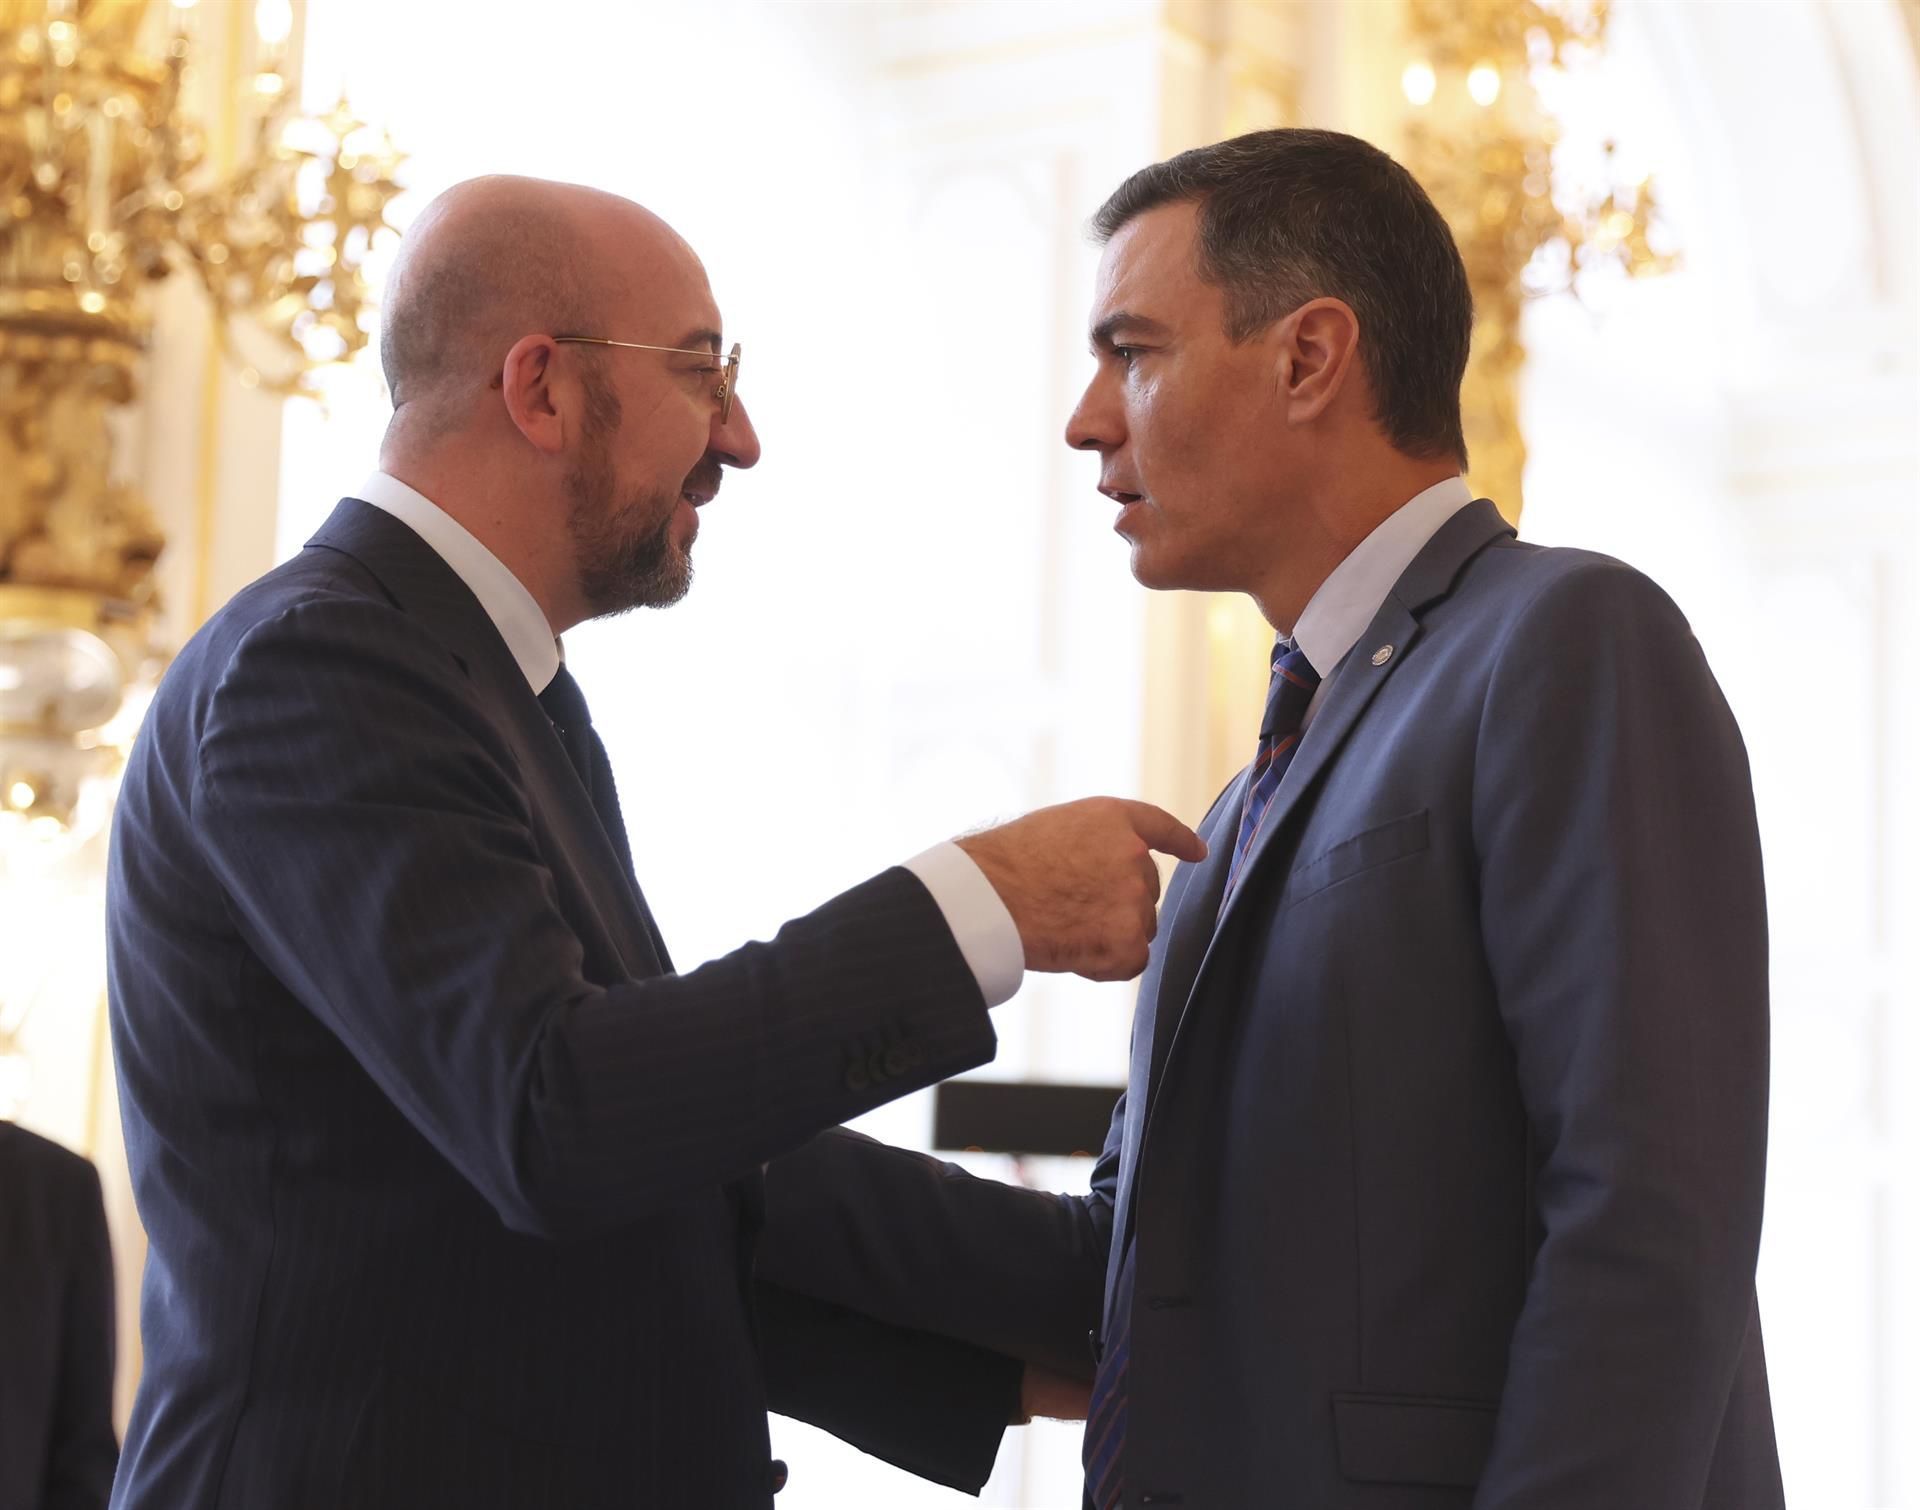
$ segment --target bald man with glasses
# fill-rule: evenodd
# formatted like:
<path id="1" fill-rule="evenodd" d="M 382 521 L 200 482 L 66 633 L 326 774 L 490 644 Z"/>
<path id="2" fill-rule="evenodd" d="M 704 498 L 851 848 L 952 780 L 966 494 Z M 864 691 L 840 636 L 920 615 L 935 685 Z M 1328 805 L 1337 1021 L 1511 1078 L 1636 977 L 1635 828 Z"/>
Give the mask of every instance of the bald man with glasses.
<path id="1" fill-rule="evenodd" d="M 120 1509 L 766 1507 L 785 1472 L 768 1457 L 769 1401 L 924 1474 L 977 1491 L 1021 1397 L 1019 1368 L 1007 1359 L 752 1286 L 764 1164 L 822 1129 L 992 1057 L 990 1013 L 1032 968 L 1125 979 L 1145 966 L 1158 888 L 1149 848 L 1196 859 L 1205 846 L 1159 809 L 1107 798 L 1052 808 L 924 853 L 700 970 L 678 975 L 639 886 L 608 759 L 555 637 L 589 618 L 674 602 L 687 591 L 700 511 L 760 450 L 700 260 L 662 221 L 610 194 L 528 180 L 487 178 L 450 190 L 411 228 L 390 290 L 381 352 L 396 406 L 377 471 L 293 560 L 242 591 L 187 646 L 168 674 L 131 762 L 115 827 L 110 882 L 112 1022 L 136 1193 L 151 1242 L 143 1307 L 145 1369 L 113 1502 Z"/>

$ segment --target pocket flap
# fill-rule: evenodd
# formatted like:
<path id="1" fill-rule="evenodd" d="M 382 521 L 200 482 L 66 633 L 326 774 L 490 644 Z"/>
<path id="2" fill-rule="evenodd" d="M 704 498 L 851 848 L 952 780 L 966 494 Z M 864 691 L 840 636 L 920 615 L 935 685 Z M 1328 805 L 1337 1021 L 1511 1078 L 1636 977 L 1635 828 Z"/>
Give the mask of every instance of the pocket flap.
<path id="1" fill-rule="evenodd" d="M 1284 907 L 1365 871 L 1429 848 L 1429 820 L 1426 808 L 1383 823 L 1338 843 L 1307 862 L 1294 866 L 1279 905 Z"/>
<path id="2" fill-rule="evenodd" d="M 1337 1450 L 1341 1471 L 1349 1481 L 1412 1484 L 1470 1488 L 1477 1485 L 1492 1443 L 1497 1412 L 1495 1405 L 1473 1401 L 1366 1394 L 1337 1394 L 1332 1396 Z"/>

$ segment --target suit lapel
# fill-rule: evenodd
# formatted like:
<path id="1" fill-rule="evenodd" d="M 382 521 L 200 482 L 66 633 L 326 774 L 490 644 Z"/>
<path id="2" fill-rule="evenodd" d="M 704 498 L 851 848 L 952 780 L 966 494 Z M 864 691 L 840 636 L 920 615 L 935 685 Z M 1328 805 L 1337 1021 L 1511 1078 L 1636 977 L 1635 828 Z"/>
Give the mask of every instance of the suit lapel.
<path id="1" fill-rule="evenodd" d="M 1255 889 L 1251 884 L 1269 855 L 1285 851 L 1278 841 L 1304 798 L 1352 732 L 1361 715 L 1387 681 L 1406 662 L 1419 633 L 1419 623 L 1396 596 L 1390 595 L 1357 643 L 1341 663 L 1291 765 L 1286 770 L 1259 833 L 1245 859 L 1242 877 L 1220 920 L 1216 934 L 1225 932 L 1248 906 Z"/>
<path id="2" fill-rule="evenodd" d="M 1162 933 L 1139 987 L 1128 1079 L 1128 1107 L 1123 1127 L 1113 1232 L 1123 1237 L 1110 1245 L 1109 1289 L 1117 1270 L 1131 1215 L 1133 1175 L 1161 1064 L 1180 1015 L 1175 1006 L 1186 1002 L 1201 959 L 1207 949 L 1231 857 L 1232 840 L 1250 773 L 1243 770 L 1220 796 L 1197 830 L 1210 847 L 1207 858 L 1198 864 L 1180 864 L 1167 890 L 1161 911 Z"/>
<path id="3" fill-rule="evenodd" d="M 1421 633 L 1421 612 L 1449 593 L 1464 564 L 1494 539 L 1514 533 L 1492 504 L 1482 499 L 1459 509 L 1435 534 L 1401 576 L 1362 635 L 1341 662 L 1275 798 L 1274 805 L 1246 859 L 1243 877 L 1221 919 L 1216 935 L 1225 933 L 1253 904 L 1252 880 L 1267 856 L 1291 852 L 1281 838 L 1380 690 L 1412 657 Z M 1194 982 L 1196 991 L 1207 968 L 1204 959 Z"/>
<path id="4" fill-rule="evenodd" d="M 1262 864 L 1292 851 L 1279 837 L 1298 821 L 1307 801 L 1389 677 L 1405 664 L 1421 633 L 1420 614 L 1449 593 L 1468 561 L 1494 540 L 1514 533 L 1491 502 L 1478 500 L 1460 509 L 1441 527 L 1405 571 L 1339 669 L 1283 781 L 1236 890 L 1223 914 L 1219 904 L 1250 772 L 1242 771 L 1203 829 L 1210 855 L 1199 867 L 1183 867 L 1184 886 L 1169 889 L 1161 944 L 1142 986 L 1142 1008 L 1152 1016 L 1150 1057 L 1143 1067 L 1138 1048 L 1130 1074 L 1129 1097 L 1140 1095 L 1145 1105 L 1127 1116 L 1114 1230 L 1118 1236 L 1109 1267 L 1109 1293 L 1134 1216 L 1134 1186 L 1143 1145 L 1208 977 L 1219 969 L 1222 940 L 1253 913 L 1253 880 Z"/>
<path id="5" fill-rule="evenodd" d="M 523 757 L 523 771 L 535 809 L 549 815 L 561 837 L 569 861 L 588 870 L 597 913 L 629 974 L 640 979 L 667 969 L 663 951 L 655 951 L 653 922 L 551 723 L 496 627 L 463 581 L 430 546 L 401 521 L 358 499 L 344 499 L 307 545 L 348 554 L 373 575 L 397 606 L 428 624 L 476 686 Z M 604 906 L 606 898 L 617 898 L 619 905 Z"/>
<path id="6" fill-rule="evenodd" d="M 1209 946 L 1231 862 L 1235 835 L 1252 770 L 1243 769 L 1217 803 L 1211 819 L 1198 830 L 1208 845 L 1208 856 L 1198 864 L 1181 867 L 1179 893 L 1171 886 L 1164 910 L 1167 916 L 1166 938 L 1152 992 L 1154 1003 L 1150 1065 L 1154 1073 L 1162 1062 L 1181 1013 L 1158 1008 L 1186 1002 Z"/>

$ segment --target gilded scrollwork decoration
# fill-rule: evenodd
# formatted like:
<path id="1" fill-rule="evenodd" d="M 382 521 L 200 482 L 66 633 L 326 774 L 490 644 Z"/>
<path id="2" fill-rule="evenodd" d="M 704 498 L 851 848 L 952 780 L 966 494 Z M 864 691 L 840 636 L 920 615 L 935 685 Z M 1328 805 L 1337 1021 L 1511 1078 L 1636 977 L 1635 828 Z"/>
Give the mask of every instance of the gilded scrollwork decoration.
<path id="1" fill-rule="evenodd" d="M 396 193 L 401 155 L 343 101 L 323 115 L 302 115 L 284 61 L 291 14 L 285 0 L 260 0 L 246 143 L 230 173 L 211 171 L 203 131 L 183 105 L 183 84 L 195 58 L 189 4 L 149 17 L 149 0 L 0 0 L 0 870 L 28 850 L 71 842 L 98 823 L 100 788 L 111 781 L 155 664 L 153 567 L 165 543 L 149 505 L 118 463 L 115 418 L 139 400 L 143 354 L 151 338 L 150 290 L 174 276 L 192 277 L 209 297 L 222 347 L 246 384 L 298 395 L 320 368 L 349 359 L 369 342 L 373 311 L 364 267 Z"/>
<path id="2" fill-rule="evenodd" d="M 1401 83 L 1407 104 L 1406 160 L 1448 220 L 1460 246 L 1477 308 L 1473 349 L 1463 389 L 1463 417 L 1475 490 L 1498 501 L 1512 518 L 1519 518 L 1526 451 L 1518 411 L 1519 382 L 1526 355 L 1519 326 L 1527 298 L 1580 289 L 1584 275 L 1605 267 L 1636 277 L 1662 273 L 1677 265 L 1677 253 L 1666 244 L 1654 187 L 1647 176 L 1618 172 L 1612 143 L 1604 144 L 1600 172 L 1579 184 L 1556 163 L 1559 125 L 1543 105 L 1537 83 L 1541 71 L 1589 64 L 1603 48 L 1610 18 L 1606 0 L 1407 0 L 1405 16 L 1407 55 Z"/>

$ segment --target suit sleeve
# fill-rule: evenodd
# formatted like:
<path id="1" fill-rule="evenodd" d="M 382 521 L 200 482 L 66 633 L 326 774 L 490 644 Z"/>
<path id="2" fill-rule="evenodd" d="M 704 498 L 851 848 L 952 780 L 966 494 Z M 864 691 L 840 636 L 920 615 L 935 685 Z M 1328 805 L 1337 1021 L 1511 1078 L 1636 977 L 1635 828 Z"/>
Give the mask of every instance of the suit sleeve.
<path id="1" fill-rule="evenodd" d="M 965 1343 L 887 1325 L 863 1314 L 760 1282 L 754 1293 L 770 1410 L 824 1429 L 866 1452 L 931 1481 L 977 1495 L 992 1472 L 1001 1439 L 1019 1407 L 1021 1366 L 1017 1360 Z"/>
<path id="2" fill-rule="evenodd" d="M 589 1236 L 663 1207 L 688 1191 L 744 1175 L 823 1128 L 992 1057 L 994 1036 L 978 987 L 926 888 L 902 868 L 883 873 L 778 931 L 685 975 L 598 985 L 583 976 L 583 955 L 537 841 L 516 758 L 454 659 L 401 611 L 358 600 L 313 599 L 255 627 L 238 646 L 204 710 L 191 803 L 197 837 L 239 930 L 272 974 L 342 1041 L 391 1101 L 516 1230 L 545 1237 Z M 880 1059 L 884 1075 L 850 1072 Z"/>
<path id="3" fill-rule="evenodd" d="M 113 1421 L 113 1385 L 115 1346 L 115 1302 L 110 1242 L 98 1177 L 91 1165 L 75 1162 L 64 1214 L 68 1237 L 58 1393 L 51 1430 L 44 1510 L 105 1510 L 119 1456 Z"/>
<path id="4" fill-rule="evenodd" d="M 1539 1240 L 1476 1510 L 1688 1510 L 1699 1505 L 1748 1323 L 1761 1225 L 1768 1087 L 1767 941 L 1760 853 L 1746 753 L 1734 721 L 1679 610 L 1646 578 L 1609 562 L 1582 568 L 1543 591 L 1515 623 L 1491 674 L 1473 779 L 1485 944 L 1534 1142 Z"/>
<path id="5" fill-rule="evenodd" d="M 880 1143 L 845 1129 L 831 1130 L 770 1165 L 767 1176 L 767 1224 L 761 1239 L 757 1272 L 775 1284 L 908 1328 L 955 1338 L 1086 1380 L 1094 1367 L 1087 1336 L 1099 1324 L 1122 1117 L 1117 1111 L 1090 1195 L 1080 1198 L 1035 1191 L 973 1176 L 952 1163 Z"/>
<path id="6" fill-rule="evenodd" d="M 1084 1198 L 1042 1193 L 975 1177 L 954 1164 L 880 1143 L 845 1129 L 833 1129 L 769 1165 L 766 1182 L 767 1222 L 759 1251 L 758 1272 L 779 1285 L 906 1328 L 957 1338 L 1089 1381 L 1095 1366 L 1089 1339 L 1101 1322 L 1125 1139 L 1127 1096 L 1117 1097 L 1107 1136 Z M 1228 782 L 1200 825 L 1206 830 L 1236 783 Z M 1135 1035 L 1152 1027 L 1136 1018 Z"/>

